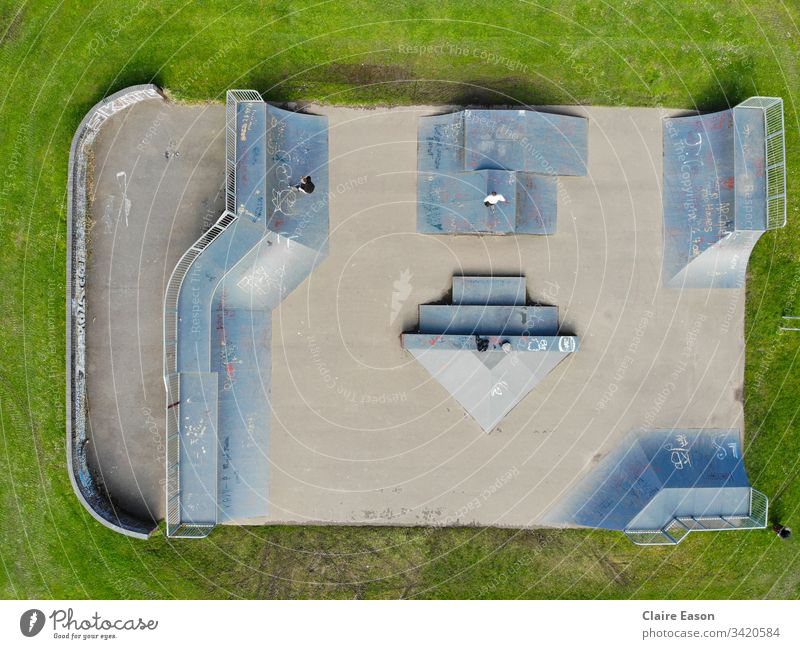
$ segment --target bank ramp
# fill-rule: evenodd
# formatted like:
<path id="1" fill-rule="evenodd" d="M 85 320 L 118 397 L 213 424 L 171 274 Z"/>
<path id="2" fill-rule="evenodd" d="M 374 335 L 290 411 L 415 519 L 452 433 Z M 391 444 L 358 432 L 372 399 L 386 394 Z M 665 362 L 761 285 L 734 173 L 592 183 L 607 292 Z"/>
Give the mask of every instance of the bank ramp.
<path id="1" fill-rule="evenodd" d="M 552 524 L 564 524 L 624 531 L 633 542 L 645 545 L 679 543 L 689 532 L 766 527 L 768 498 L 751 487 L 744 465 L 739 431 L 735 429 L 654 429 L 634 431 L 607 456 L 546 515 L 545 522 Z"/>
<path id="2" fill-rule="evenodd" d="M 759 238 L 768 230 L 784 227 L 786 220 L 786 184 L 783 103 L 780 98 L 753 97 L 731 109 L 711 114 L 669 118 L 663 121 L 663 200 L 664 244 L 662 278 L 664 286 L 674 288 L 739 288 L 743 286 L 749 257 Z"/>

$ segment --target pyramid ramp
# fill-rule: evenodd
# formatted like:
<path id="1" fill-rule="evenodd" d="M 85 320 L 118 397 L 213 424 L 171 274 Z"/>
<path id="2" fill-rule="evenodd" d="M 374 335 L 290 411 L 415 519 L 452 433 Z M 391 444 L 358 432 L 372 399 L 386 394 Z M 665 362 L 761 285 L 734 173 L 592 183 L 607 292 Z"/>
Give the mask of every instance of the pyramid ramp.
<path id="1" fill-rule="evenodd" d="M 453 305 L 421 305 L 419 332 L 403 334 L 402 344 L 417 360 L 474 419 L 487 432 L 496 427 L 504 417 L 562 361 L 578 349 L 578 337 L 558 335 L 557 307 L 525 305 L 525 286 L 523 277 L 455 277 L 453 281 Z"/>
<path id="2" fill-rule="evenodd" d="M 480 352 L 476 348 L 448 349 L 437 349 L 436 345 L 431 346 L 417 345 L 408 335 L 404 340 L 404 344 L 421 365 L 445 388 L 478 423 L 487 432 L 495 428 L 505 416 L 561 362 L 571 353 L 535 349 L 532 354 L 527 348 L 506 352 L 501 350 Z"/>

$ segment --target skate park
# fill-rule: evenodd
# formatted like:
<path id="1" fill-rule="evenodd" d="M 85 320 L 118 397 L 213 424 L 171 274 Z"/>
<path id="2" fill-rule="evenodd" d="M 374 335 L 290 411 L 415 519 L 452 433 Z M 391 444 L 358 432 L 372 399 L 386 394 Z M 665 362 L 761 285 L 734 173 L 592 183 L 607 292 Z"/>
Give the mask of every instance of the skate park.
<path id="1" fill-rule="evenodd" d="M 313 105 L 289 115 L 255 97 L 223 105 L 176 106 L 156 94 L 110 115 L 94 142 L 94 193 L 88 209 L 95 223 L 86 275 L 88 475 L 99 476 L 115 507 L 144 520 L 174 519 L 174 533 L 204 536 L 216 523 L 267 524 L 538 526 L 603 524 L 604 517 L 582 518 L 570 503 L 576 492 L 591 503 L 584 481 L 612 461 L 633 430 L 726 432 L 742 461 L 745 261 L 762 231 L 783 225 L 767 175 L 767 108 L 736 108 L 745 123 L 738 131 L 735 113 L 709 124 L 680 110 L 586 107 L 536 107 L 536 114 L 579 121 L 575 128 L 555 128 L 579 143 L 569 149 L 582 164 L 562 173 L 487 149 L 496 170 L 475 162 L 434 171 L 420 153 L 429 150 L 428 121 L 460 113 L 464 107 L 406 107 L 367 110 Z M 512 348 L 518 337 L 547 336 L 570 340 L 553 366 L 519 389 L 519 400 L 482 424 L 434 370 L 412 351 L 424 333 L 473 337 L 472 330 L 454 330 L 451 315 L 438 332 L 424 330 L 423 305 L 510 308 L 557 319 L 548 331 L 512 330 L 502 318 L 484 331 L 497 368 L 508 354 L 535 357 Z M 727 469 L 733 483 L 702 483 L 715 456 L 698 443 L 699 473 L 677 487 L 664 477 L 665 489 L 749 489 L 740 464 Z M 511 303 L 458 300 L 456 285 L 487 276 L 516 287 Z M 519 204 L 502 218 L 488 218 L 481 197 L 492 182 L 509 183 Z M 433 235 L 431 212 L 419 206 L 435 204 L 440 213 L 468 215 Z M 300 197 L 290 190 L 299 172 L 313 174 L 316 194 Z M 446 351 L 454 358 L 476 357 L 478 340 Z M 177 288 L 170 278 L 190 250 L 197 249 Z M 728 515 L 750 517 L 739 490 Z M 545 216 L 533 228 L 520 227 L 520 214 Z M 711 497 L 697 506 L 700 519 L 721 502 Z M 267 136 L 275 128 L 291 139 L 275 148 Z M 185 303 L 166 313 L 164 299 L 170 292 Z M 514 391 L 507 378 L 498 377 L 487 388 Z M 508 125 L 510 149 L 525 145 Z M 145 139 L 161 113 L 160 135 Z M 248 386 L 225 394 L 231 380 Z M 251 132 L 264 146 L 247 146 Z M 701 145 L 718 128 L 711 147 Z"/>

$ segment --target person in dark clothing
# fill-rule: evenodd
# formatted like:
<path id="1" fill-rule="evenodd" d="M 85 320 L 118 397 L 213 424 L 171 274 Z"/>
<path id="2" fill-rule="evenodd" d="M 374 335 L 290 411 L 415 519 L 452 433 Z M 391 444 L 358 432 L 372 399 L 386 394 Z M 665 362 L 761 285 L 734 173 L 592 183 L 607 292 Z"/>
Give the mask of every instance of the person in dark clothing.
<path id="1" fill-rule="evenodd" d="M 784 539 L 788 539 L 792 534 L 792 530 L 788 527 L 781 524 L 773 524 L 773 530 L 780 538 Z"/>
<path id="2" fill-rule="evenodd" d="M 295 185 L 294 188 L 304 193 L 309 194 L 313 193 L 315 186 L 312 180 L 310 175 L 302 176 L 299 184 Z"/>

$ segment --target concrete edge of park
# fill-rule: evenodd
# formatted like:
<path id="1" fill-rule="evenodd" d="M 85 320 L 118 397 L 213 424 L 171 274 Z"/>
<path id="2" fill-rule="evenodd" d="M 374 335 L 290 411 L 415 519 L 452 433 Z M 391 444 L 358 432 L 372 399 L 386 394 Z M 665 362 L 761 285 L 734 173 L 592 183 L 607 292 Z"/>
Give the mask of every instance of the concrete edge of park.
<path id="1" fill-rule="evenodd" d="M 165 99 L 158 88 L 150 83 L 125 88 L 101 100 L 87 114 L 78 126 L 72 141 L 69 155 L 67 189 L 66 332 L 66 447 L 68 472 L 72 486 L 79 500 L 94 518 L 108 528 L 130 537 L 147 539 L 157 527 L 156 523 L 138 518 L 116 506 L 99 478 L 90 470 L 87 460 L 87 413 L 85 360 L 86 348 L 86 298 L 87 244 L 86 234 L 88 153 L 104 122 L 114 114 L 140 101 L 148 99 Z"/>

